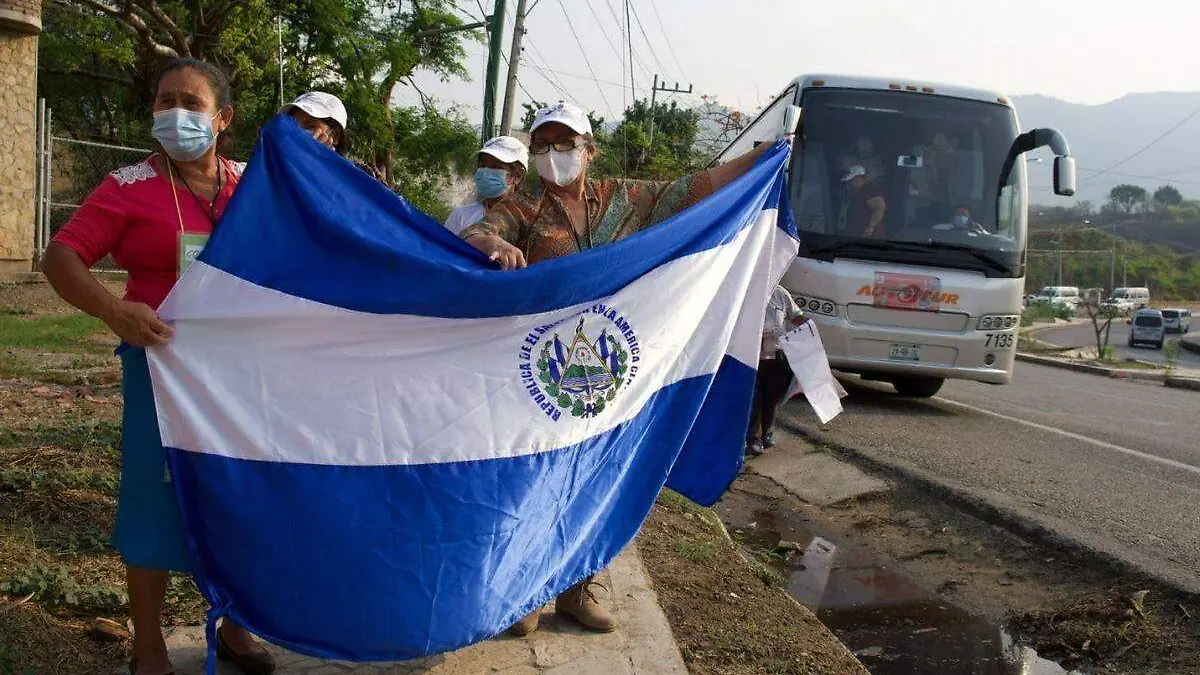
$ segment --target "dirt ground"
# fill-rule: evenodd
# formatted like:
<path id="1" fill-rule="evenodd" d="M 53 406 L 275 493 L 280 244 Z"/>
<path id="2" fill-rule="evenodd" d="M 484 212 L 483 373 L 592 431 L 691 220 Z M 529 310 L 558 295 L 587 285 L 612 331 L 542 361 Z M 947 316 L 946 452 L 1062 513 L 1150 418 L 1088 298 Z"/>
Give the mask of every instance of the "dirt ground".
<path id="1" fill-rule="evenodd" d="M 749 531 L 737 533 L 752 550 L 775 549 L 777 540 L 801 536 L 796 531 L 818 532 L 833 539 L 860 543 L 879 559 L 878 566 L 895 570 L 914 581 L 939 605 L 951 604 L 997 624 L 1044 656 L 1081 672 L 1121 673 L 1131 675 L 1192 675 L 1200 672 L 1200 598 L 1166 587 L 1129 570 L 1115 568 L 1073 553 L 1031 543 L 1001 528 L 976 519 L 931 496 L 901 485 L 877 495 L 824 508 L 798 501 L 770 478 L 744 473 L 716 511 L 729 523 L 771 520 L 776 528 L 764 537 Z M 785 575 L 805 561 L 788 555 L 775 566 Z"/>
<path id="2" fill-rule="evenodd" d="M 665 491 L 637 539 L 638 546 L 690 672 L 696 675 L 794 675 L 809 674 L 850 675 L 867 672 L 815 617 L 788 596 L 780 578 L 762 567 L 749 564 L 722 531 L 712 512 L 695 506 L 676 494 Z"/>

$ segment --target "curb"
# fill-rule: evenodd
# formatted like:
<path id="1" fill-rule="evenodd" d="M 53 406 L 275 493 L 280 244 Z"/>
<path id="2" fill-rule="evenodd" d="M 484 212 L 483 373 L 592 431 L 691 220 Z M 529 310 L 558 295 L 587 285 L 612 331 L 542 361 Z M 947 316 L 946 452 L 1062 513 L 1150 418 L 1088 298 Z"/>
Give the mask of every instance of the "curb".
<path id="1" fill-rule="evenodd" d="M 777 423 L 789 431 L 840 458 L 873 473 L 904 482 L 919 490 L 942 500 L 970 515 L 992 525 L 1000 527 L 1016 535 L 1070 554 L 1086 555 L 1108 568 L 1150 580 L 1177 591 L 1192 594 L 1197 591 L 1170 579 L 1139 568 L 1135 565 L 1111 553 L 1097 549 L 1083 541 L 1064 534 L 1023 515 L 1014 509 L 996 505 L 964 488 L 940 481 L 932 474 L 903 462 L 887 461 L 871 455 L 862 449 L 843 444 L 824 434 L 812 434 L 787 419 L 780 418 Z"/>
<path id="2" fill-rule="evenodd" d="M 1159 382 L 1164 382 L 1169 378 L 1165 372 L 1151 372 L 1136 370 L 1110 368 L 1088 364 L 1072 362 L 1054 358 L 1038 356 L 1018 351 L 1016 355 L 1016 360 L 1030 363 L 1119 379 Z"/>
<path id="3" fill-rule="evenodd" d="M 1200 354 L 1200 342 L 1188 337 L 1181 337 L 1179 340 L 1180 347 L 1185 350 L 1195 353 Z"/>
<path id="4" fill-rule="evenodd" d="M 1195 391 L 1200 391 L 1200 378 L 1191 378 L 1167 377 L 1164 382 L 1164 385 L 1171 388 L 1183 389 Z"/>

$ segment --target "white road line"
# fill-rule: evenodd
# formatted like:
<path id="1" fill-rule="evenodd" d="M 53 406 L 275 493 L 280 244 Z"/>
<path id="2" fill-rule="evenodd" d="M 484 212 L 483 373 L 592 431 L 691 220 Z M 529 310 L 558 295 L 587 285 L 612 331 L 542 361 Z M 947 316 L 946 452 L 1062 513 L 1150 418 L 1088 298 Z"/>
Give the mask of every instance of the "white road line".
<path id="1" fill-rule="evenodd" d="M 1072 439 L 1089 443 L 1110 450 L 1152 462 L 1200 475 L 1200 467 L 1131 449 L 1047 425 L 1006 415 L 937 396 L 934 400 L 971 411 L 1044 431 L 1058 434 Z"/>

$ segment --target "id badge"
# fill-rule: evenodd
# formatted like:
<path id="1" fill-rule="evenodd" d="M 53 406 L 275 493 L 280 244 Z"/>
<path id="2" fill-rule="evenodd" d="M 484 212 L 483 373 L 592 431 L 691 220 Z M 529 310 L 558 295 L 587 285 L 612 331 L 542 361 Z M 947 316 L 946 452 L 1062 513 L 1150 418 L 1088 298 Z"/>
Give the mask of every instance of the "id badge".
<path id="1" fill-rule="evenodd" d="M 179 275 L 181 276 L 187 269 L 198 257 L 205 247 L 210 237 L 208 234 L 185 234 L 179 235 Z"/>

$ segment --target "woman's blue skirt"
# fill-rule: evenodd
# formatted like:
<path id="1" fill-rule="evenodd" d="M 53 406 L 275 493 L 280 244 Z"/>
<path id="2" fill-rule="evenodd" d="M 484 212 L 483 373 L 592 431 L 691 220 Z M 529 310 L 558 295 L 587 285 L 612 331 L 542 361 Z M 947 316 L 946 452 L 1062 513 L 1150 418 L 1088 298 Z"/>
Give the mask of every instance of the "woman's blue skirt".
<path id="1" fill-rule="evenodd" d="M 145 349 L 124 345 L 119 352 L 122 362 L 124 404 L 121 478 L 114 541 L 124 562 L 130 566 L 177 571 L 190 571 L 186 540 L 180 511 L 166 465 L 166 457 L 161 441 Z"/>

